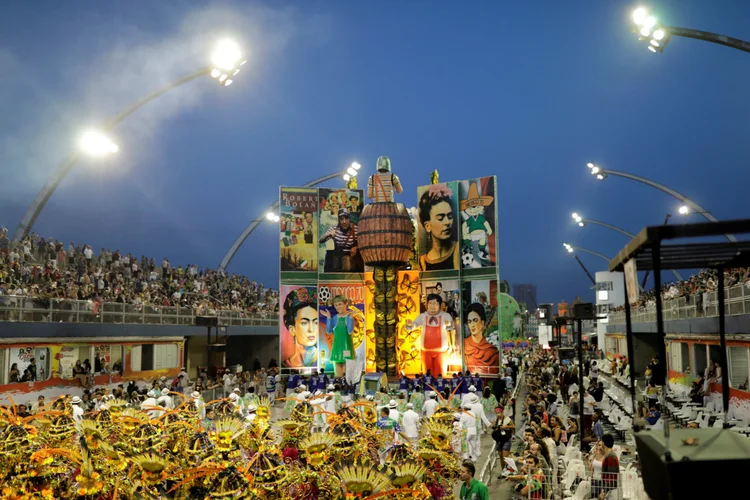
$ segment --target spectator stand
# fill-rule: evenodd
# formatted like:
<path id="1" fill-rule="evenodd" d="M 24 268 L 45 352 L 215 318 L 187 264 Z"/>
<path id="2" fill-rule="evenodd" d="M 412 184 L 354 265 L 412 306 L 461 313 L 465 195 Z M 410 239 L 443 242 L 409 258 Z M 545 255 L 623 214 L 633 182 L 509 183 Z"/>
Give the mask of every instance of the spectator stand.
<path id="1" fill-rule="evenodd" d="M 625 288 L 625 319 L 629 360 L 634 360 L 632 311 L 629 297 L 626 265 L 633 261 L 637 270 L 654 272 L 654 296 L 659 358 L 658 372 L 652 376 L 657 385 L 662 385 L 662 407 L 666 407 L 667 390 L 666 386 L 667 368 L 666 336 L 664 324 L 661 269 L 700 269 L 709 268 L 717 270 L 718 318 L 718 330 L 721 352 L 723 417 L 726 425 L 729 413 L 729 384 L 725 324 L 725 270 L 750 266 L 750 241 L 737 241 L 713 243 L 695 242 L 697 238 L 718 237 L 729 233 L 750 234 L 750 220 L 735 220 L 723 222 L 646 227 L 638 234 L 610 261 L 609 272 L 622 272 Z M 680 482 L 676 476 L 678 462 L 695 460 L 700 451 L 711 442 L 720 441 L 724 447 L 715 456 L 706 459 L 714 462 L 702 462 L 704 472 L 710 474 L 709 470 L 717 470 L 724 458 L 743 458 L 746 464 L 750 456 L 750 447 L 746 443 L 722 436 L 724 429 L 700 429 L 670 430 L 670 424 L 665 423 L 663 438 L 647 433 L 636 433 L 639 453 L 650 478 L 643 476 L 647 492 L 652 499 L 672 498 L 688 493 L 687 489 L 695 486 L 690 482 Z M 730 497 L 734 493 L 734 485 L 727 482 L 704 485 L 706 494 Z M 635 368 L 631 367 L 630 376 L 631 405 L 635 409 Z M 692 242 L 663 244 L 665 240 L 669 241 L 687 239 Z M 690 494 L 696 497 L 702 496 L 702 486 L 699 491 L 693 490 Z M 675 435 L 670 442 L 670 433 Z"/>

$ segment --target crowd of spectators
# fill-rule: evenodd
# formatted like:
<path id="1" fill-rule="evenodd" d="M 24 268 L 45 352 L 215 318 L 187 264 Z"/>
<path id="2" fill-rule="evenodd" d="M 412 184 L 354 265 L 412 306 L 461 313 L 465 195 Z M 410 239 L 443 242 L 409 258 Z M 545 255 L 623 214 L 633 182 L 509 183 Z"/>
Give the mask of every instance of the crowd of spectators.
<path id="1" fill-rule="evenodd" d="M 677 282 L 663 284 L 661 288 L 662 300 L 666 300 L 681 297 L 685 297 L 689 305 L 703 306 L 703 294 L 716 291 L 718 282 L 716 269 L 705 269 L 687 279 Z M 724 270 L 725 287 L 730 287 L 738 285 L 743 285 L 750 288 L 750 267 Z M 653 289 L 641 291 L 637 300 L 631 307 L 636 312 L 655 307 L 655 293 Z M 613 310 L 624 310 L 624 306 L 619 306 Z"/>
<path id="2" fill-rule="evenodd" d="M 35 234 L 29 235 L 17 244 L 10 244 L 7 228 L 0 228 L 0 295 L 31 297 L 42 300 L 81 300 L 99 304 L 109 302 L 157 307 L 192 307 L 200 314 L 210 314 L 216 310 L 228 310 L 272 317 L 278 310 L 278 292 L 241 275 L 228 275 L 223 271 L 212 269 L 201 269 L 195 264 L 173 266 L 166 256 L 159 264 L 153 257 L 138 257 L 118 250 L 102 249 L 96 254 L 90 245 L 71 242 L 67 247 L 59 240 L 45 239 Z"/>

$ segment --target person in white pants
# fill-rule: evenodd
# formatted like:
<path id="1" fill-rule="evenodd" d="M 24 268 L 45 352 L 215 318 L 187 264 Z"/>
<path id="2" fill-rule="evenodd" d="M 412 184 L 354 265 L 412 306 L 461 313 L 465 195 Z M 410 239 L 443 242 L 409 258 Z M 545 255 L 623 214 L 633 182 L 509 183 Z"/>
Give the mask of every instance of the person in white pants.
<path id="1" fill-rule="evenodd" d="M 475 415 L 476 425 L 476 449 L 473 451 L 477 452 L 475 456 L 477 460 L 481 454 L 481 436 L 485 428 L 489 428 L 492 424 L 484 413 L 483 406 L 476 395 L 477 394 L 472 394 L 467 401 L 471 412 Z"/>
<path id="2" fill-rule="evenodd" d="M 434 398 L 434 391 L 427 391 L 427 399 L 424 404 L 422 410 L 423 414 L 426 418 L 430 418 L 433 414 L 437 406 L 437 402 Z"/>
<path id="3" fill-rule="evenodd" d="M 479 450 L 477 434 L 477 429 L 476 416 L 471 411 L 471 405 L 467 403 L 463 405 L 464 410 L 461 416 L 461 428 L 465 431 L 467 447 L 466 453 L 464 455 L 464 460 L 469 460 L 473 462 L 476 462 L 479 456 Z"/>
<path id="4" fill-rule="evenodd" d="M 402 417 L 402 428 L 405 435 L 407 437 L 411 444 L 416 444 L 419 436 L 418 424 L 419 420 L 419 414 L 414 411 L 414 406 L 412 403 L 408 403 L 405 408 L 407 408 Z"/>

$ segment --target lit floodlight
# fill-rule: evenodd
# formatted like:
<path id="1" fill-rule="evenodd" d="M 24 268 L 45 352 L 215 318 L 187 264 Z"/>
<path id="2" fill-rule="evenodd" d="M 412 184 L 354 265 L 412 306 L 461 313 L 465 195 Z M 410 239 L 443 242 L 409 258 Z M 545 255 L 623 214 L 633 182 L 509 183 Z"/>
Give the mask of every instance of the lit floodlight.
<path id="1" fill-rule="evenodd" d="M 657 52 L 655 48 L 653 46 L 649 45 L 648 48 L 651 52 L 655 53 Z"/>
<path id="2" fill-rule="evenodd" d="M 92 156 L 102 156 L 117 152 L 119 148 L 109 137 L 98 131 L 92 130 L 84 133 L 81 137 L 79 144 L 80 149 L 85 153 Z"/>
<path id="3" fill-rule="evenodd" d="M 361 168 L 361 165 L 357 162 L 353 162 L 350 167 L 357 171 Z"/>
<path id="4" fill-rule="evenodd" d="M 658 41 L 663 39 L 665 35 L 665 33 L 663 29 L 657 29 L 652 35 L 654 39 Z"/>
<path id="5" fill-rule="evenodd" d="M 343 180 L 348 182 L 351 178 L 352 177 L 348 174 L 344 174 L 343 176 Z"/>
<path id="6" fill-rule="evenodd" d="M 574 251 L 574 249 L 573 248 L 569 246 L 570 247 L 567 247 L 568 254 L 569 253 L 573 253 Z"/>
<path id="7" fill-rule="evenodd" d="M 219 82 L 223 82 L 222 83 L 228 78 L 228 76 L 225 72 L 223 75 L 222 73 L 220 77 L 219 78 Z"/>
<path id="8" fill-rule="evenodd" d="M 648 12 L 644 7 L 639 7 L 633 11 L 632 17 L 633 21 L 637 26 L 643 24 L 646 19 Z"/>
<path id="9" fill-rule="evenodd" d="M 583 223 L 585 222 L 579 221 L 578 220 L 578 224 L 580 227 L 584 227 L 585 224 Z"/>
<path id="10" fill-rule="evenodd" d="M 233 82 L 233 80 L 229 79 L 228 79 L 224 82 L 224 86 L 226 87 L 230 86 Z"/>
<path id="11" fill-rule="evenodd" d="M 648 37 L 650 34 L 651 33 L 650 28 L 644 27 L 640 30 L 640 34 L 644 37 Z"/>
<path id="12" fill-rule="evenodd" d="M 214 67 L 211 71 L 210 76 L 213 78 L 217 78 L 221 75 L 221 71 L 219 69 L 215 68 Z"/>
<path id="13" fill-rule="evenodd" d="M 347 170 L 347 175 L 348 173 L 351 177 L 355 177 L 357 174 L 357 169 L 356 171 L 353 167 L 349 167 Z"/>
<path id="14" fill-rule="evenodd" d="M 211 60 L 215 67 L 220 69 L 229 71 L 233 70 L 238 66 L 245 63 L 242 60 L 242 54 L 239 45 L 230 40 L 223 40 L 218 43 L 211 56 Z"/>
<path id="15" fill-rule="evenodd" d="M 657 23 L 657 19 L 653 16 L 649 16 L 644 20 L 643 25 L 643 27 L 646 28 L 650 29 L 654 27 Z"/>
<path id="16" fill-rule="evenodd" d="M 266 215 L 267 220 L 271 222 L 278 222 L 280 219 L 280 217 L 276 214 L 272 212 L 268 212 Z"/>
<path id="17" fill-rule="evenodd" d="M 591 169 L 591 173 L 594 174 L 594 175 L 599 173 L 601 169 L 598 167 L 596 166 Z"/>
<path id="18" fill-rule="evenodd" d="M 689 208 L 687 205 L 683 205 L 679 207 L 679 214 L 684 215 L 688 215 L 689 213 Z"/>
<path id="19" fill-rule="evenodd" d="M 598 174 L 597 176 L 596 174 L 596 178 L 599 180 L 604 180 L 605 178 L 606 177 L 602 174 Z"/>
<path id="20" fill-rule="evenodd" d="M 655 47 L 659 47 L 659 42 L 657 40 L 653 39 L 651 39 L 650 42 L 651 45 Z"/>
<path id="21" fill-rule="evenodd" d="M 572 212 L 572 218 L 574 219 L 578 219 L 579 217 L 579 215 L 578 214 L 574 212 L 573 214 Z"/>
<path id="22" fill-rule="evenodd" d="M 589 162 L 588 164 L 587 162 L 587 167 L 591 169 L 592 169 L 596 166 L 593 163 Z"/>

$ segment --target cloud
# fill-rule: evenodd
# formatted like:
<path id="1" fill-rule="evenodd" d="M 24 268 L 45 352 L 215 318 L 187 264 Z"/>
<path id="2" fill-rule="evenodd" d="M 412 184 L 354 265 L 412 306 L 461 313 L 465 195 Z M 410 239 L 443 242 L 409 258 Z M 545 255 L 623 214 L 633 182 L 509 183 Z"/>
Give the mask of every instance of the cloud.
<path id="1" fill-rule="evenodd" d="M 27 204 L 74 147 L 75 134 L 84 128 L 104 123 L 138 99 L 209 64 L 212 47 L 220 38 L 233 38 L 242 46 L 248 61 L 238 78 L 258 79 L 271 70 L 290 44 L 302 38 L 318 43 L 326 20 L 319 18 L 302 18 L 294 8 L 277 9 L 254 5 L 223 6 L 214 4 L 167 16 L 169 23 L 153 23 L 150 31 L 123 22 L 121 16 L 91 30 L 97 35 L 86 39 L 84 47 L 72 37 L 72 46 L 89 51 L 72 58 L 65 54 L 58 58 L 57 67 L 46 67 L 42 83 L 49 83 L 47 87 L 37 85 L 32 75 L 24 76 L 23 67 L 10 49 L 0 46 L 0 102 L 5 110 L 15 102 L 16 109 L 0 139 L 0 164 L 8 166 L 0 169 L 0 195 L 14 203 Z M 132 168 L 145 158 L 160 156 L 158 136 L 164 132 L 170 120 L 198 106 L 224 89 L 211 82 L 198 80 L 179 87 L 147 104 L 115 130 L 115 137 L 123 143 L 133 145 L 126 156 L 128 165 L 119 157 L 120 168 Z M 63 45 L 61 53 L 71 49 Z M 79 37 L 90 35 L 85 30 Z"/>

